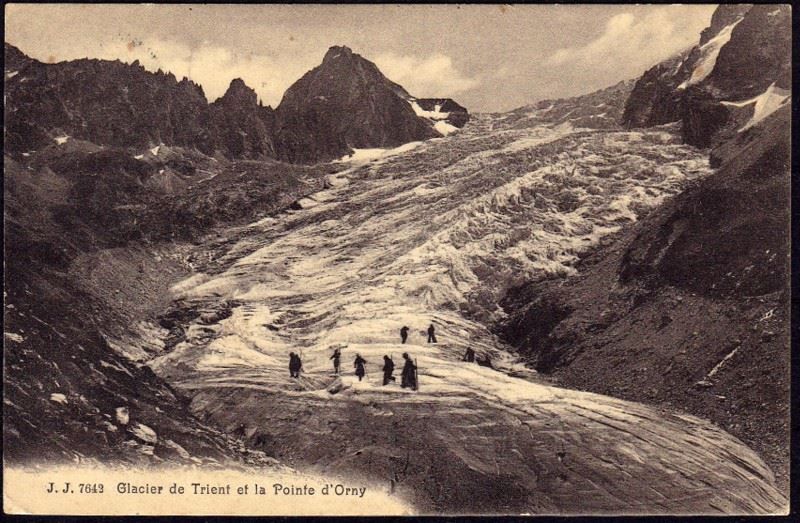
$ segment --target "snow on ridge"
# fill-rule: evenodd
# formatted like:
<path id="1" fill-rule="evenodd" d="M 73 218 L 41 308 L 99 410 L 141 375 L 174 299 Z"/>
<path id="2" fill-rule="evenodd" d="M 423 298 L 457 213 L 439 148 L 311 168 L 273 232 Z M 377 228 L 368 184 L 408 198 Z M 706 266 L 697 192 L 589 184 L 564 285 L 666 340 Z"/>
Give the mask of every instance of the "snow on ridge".
<path id="1" fill-rule="evenodd" d="M 755 102 L 754 112 L 751 118 L 739 131 L 739 133 L 759 123 L 777 110 L 787 102 L 791 97 L 791 92 L 780 88 L 776 87 L 774 81 L 762 94 L 743 102 L 722 102 L 727 105 L 731 105 L 739 107 Z"/>
<path id="2" fill-rule="evenodd" d="M 59 145 L 63 145 L 64 144 L 68 141 L 70 137 L 68 135 L 65 135 L 54 138 L 55 142 Z"/>
<path id="3" fill-rule="evenodd" d="M 416 115 L 421 117 L 428 118 L 436 120 L 443 120 L 449 117 L 449 112 L 440 112 L 441 105 L 437 104 L 434 111 L 429 111 L 425 110 L 414 100 L 410 100 L 409 102 Z"/>
<path id="4" fill-rule="evenodd" d="M 733 29 L 742 19 L 740 19 L 724 28 L 713 38 L 700 47 L 701 56 L 695 66 L 689 79 L 679 85 L 677 89 L 683 89 L 702 81 L 710 75 L 714 68 L 720 51 L 730 40 Z"/>

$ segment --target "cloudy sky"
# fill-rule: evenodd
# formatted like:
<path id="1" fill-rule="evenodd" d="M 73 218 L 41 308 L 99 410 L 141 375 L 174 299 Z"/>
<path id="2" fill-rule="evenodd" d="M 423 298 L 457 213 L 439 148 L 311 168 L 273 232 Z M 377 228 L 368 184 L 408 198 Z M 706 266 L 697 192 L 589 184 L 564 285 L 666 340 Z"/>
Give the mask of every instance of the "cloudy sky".
<path id="1" fill-rule="evenodd" d="M 201 84 L 210 101 L 222 95 L 231 79 L 240 77 L 255 90 L 266 104 L 277 106 L 285 89 L 320 61 L 330 45 L 346 45 L 377 64 L 386 75 L 418 97 L 449 96 L 476 112 L 507 110 L 542 99 L 586 93 L 641 74 L 648 67 L 696 43 L 714 11 L 714 5 L 610 6 L 606 5 L 442 6 L 347 5 L 343 6 L 217 5 L 6 5 L 5 40 L 40 61 L 58 61 L 86 57 L 138 61 L 149 70 L 165 69 Z"/>

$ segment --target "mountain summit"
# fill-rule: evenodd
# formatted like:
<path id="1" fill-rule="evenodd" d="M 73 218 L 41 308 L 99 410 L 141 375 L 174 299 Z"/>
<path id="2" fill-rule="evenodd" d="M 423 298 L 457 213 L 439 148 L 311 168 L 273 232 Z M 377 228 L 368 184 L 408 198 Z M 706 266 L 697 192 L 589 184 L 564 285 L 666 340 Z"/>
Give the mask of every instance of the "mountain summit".
<path id="1" fill-rule="evenodd" d="M 348 47 L 334 46 L 327 51 L 321 64 L 307 73 L 287 90 L 277 110 L 278 123 L 275 137 L 280 159 L 292 162 L 305 162 L 338 158 L 350 152 L 351 148 L 393 147 L 409 142 L 439 136 L 426 119 L 418 117 L 409 102 L 412 98 L 404 88 L 386 78 L 374 63 L 353 52 Z"/>

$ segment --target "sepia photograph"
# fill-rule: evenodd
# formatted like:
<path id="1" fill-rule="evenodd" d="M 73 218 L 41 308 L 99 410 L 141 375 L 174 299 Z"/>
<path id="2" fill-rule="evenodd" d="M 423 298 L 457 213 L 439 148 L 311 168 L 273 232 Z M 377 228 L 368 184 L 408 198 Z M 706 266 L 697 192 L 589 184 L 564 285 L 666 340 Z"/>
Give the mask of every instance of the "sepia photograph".
<path id="1" fill-rule="evenodd" d="M 541 4 L 531 5 L 45 4 L 6 3 L 5 8 L 4 94 L 3 513 L 45 515 L 365 516 L 412 515 L 787 515 L 790 509 L 790 399 L 792 12 L 791 4 Z"/>

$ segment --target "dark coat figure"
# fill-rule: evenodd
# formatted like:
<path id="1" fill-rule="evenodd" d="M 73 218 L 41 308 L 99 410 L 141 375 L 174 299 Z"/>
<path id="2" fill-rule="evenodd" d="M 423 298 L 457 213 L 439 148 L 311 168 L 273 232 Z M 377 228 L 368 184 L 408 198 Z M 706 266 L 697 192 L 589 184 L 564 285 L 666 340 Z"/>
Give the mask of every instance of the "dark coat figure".
<path id="1" fill-rule="evenodd" d="M 417 389 L 417 383 L 416 366 L 411 359 L 407 352 L 402 355 L 405 361 L 405 363 L 402 371 L 401 380 L 401 387 L 406 388 L 411 388 L 415 390 Z"/>
<path id="2" fill-rule="evenodd" d="M 430 324 L 427 331 L 428 333 L 428 343 L 437 343 L 437 340 L 435 334 L 435 329 L 433 324 Z"/>
<path id="3" fill-rule="evenodd" d="M 340 372 L 340 364 L 341 352 L 339 348 L 335 348 L 333 355 L 329 358 L 333 360 L 334 371 L 337 376 Z"/>
<path id="4" fill-rule="evenodd" d="M 465 354 L 463 358 L 463 361 L 468 362 L 474 362 L 475 360 L 475 353 L 473 349 L 471 348 L 467 348 Z"/>
<path id="5" fill-rule="evenodd" d="M 358 353 L 354 361 L 355 373 L 358 378 L 360 382 L 365 374 L 365 367 L 366 361 Z"/>
<path id="6" fill-rule="evenodd" d="M 483 355 L 482 357 L 478 357 L 477 361 L 476 359 L 478 365 L 490 368 L 493 368 L 489 355 Z"/>
<path id="7" fill-rule="evenodd" d="M 394 365 L 393 361 L 389 356 L 385 355 L 384 357 L 383 376 L 383 386 L 387 385 L 391 381 L 395 381 L 393 374 L 394 369 Z"/>
<path id="8" fill-rule="evenodd" d="M 302 364 L 301 360 L 299 356 L 293 352 L 290 352 L 289 369 L 290 373 L 290 377 L 295 378 L 299 378 L 299 373 L 302 368 Z"/>
<path id="9" fill-rule="evenodd" d="M 407 326 L 403 326 L 400 330 L 401 342 L 403 344 L 405 344 L 407 340 L 408 336 L 409 329 Z"/>

